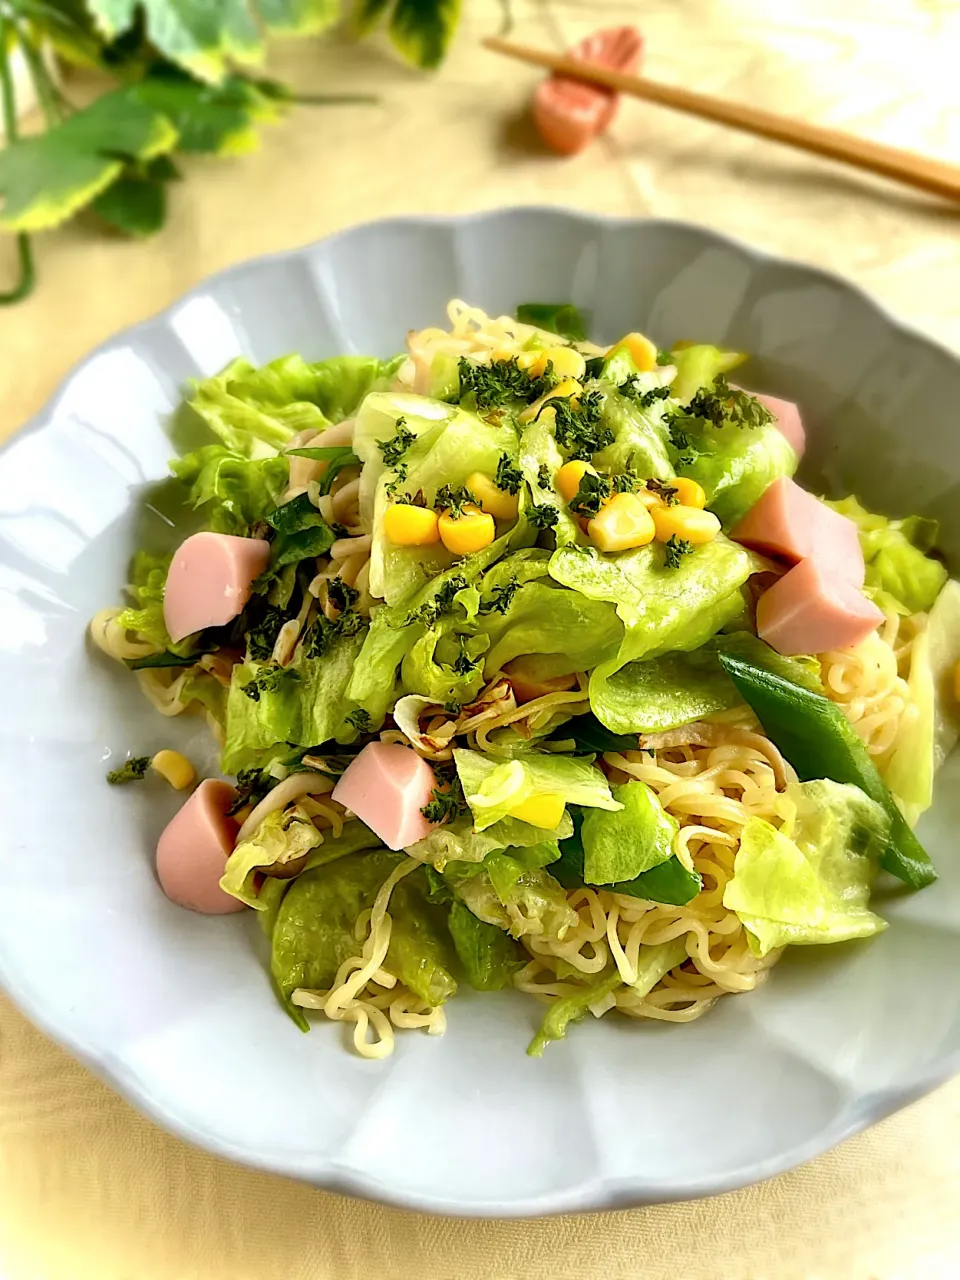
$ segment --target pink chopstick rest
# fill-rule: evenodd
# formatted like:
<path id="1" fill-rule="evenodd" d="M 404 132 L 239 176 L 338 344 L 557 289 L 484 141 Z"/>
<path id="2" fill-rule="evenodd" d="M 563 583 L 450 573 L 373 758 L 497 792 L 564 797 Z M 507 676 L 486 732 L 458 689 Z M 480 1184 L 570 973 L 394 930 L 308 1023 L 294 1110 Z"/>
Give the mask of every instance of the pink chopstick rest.
<path id="1" fill-rule="evenodd" d="M 552 75 L 538 87 L 534 97 L 533 116 L 537 129 L 548 146 L 560 154 L 571 155 L 580 151 L 609 127 L 617 110 L 619 94 L 600 86 L 590 85 L 559 75 Z M 630 25 L 595 32 L 570 50 L 569 56 L 577 60 L 629 74 L 637 72 L 644 43 L 639 31 Z"/>

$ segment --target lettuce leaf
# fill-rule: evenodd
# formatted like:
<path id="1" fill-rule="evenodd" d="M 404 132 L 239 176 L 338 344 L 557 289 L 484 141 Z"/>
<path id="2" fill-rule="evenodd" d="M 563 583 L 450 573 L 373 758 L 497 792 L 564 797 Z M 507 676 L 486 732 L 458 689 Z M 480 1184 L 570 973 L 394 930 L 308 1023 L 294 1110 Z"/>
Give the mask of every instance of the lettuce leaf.
<path id="1" fill-rule="evenodd" d="M 482 831 L 510 815 L 511 811 L 532 797 L 561 794 L 569 804 L 616 810 L 622 808 L 611 794 L 609 785 L 601 771 L 585 760 L 559 756 L 535 755 L 503 762 L 473 750 L 454 749 L 454 759 L 467 803 L 473 812 L 476 830 Z"/>
<path id="2" fill-rule="evenodd" d="M 611 388 L 604 387 L 602 393 L 601 419 L 614 433 L 614 442 L 595 455 L 594 462 L 600 470 L 614 474 L 628 473 L 643 478 L 654 477 L 665 480 L 672 478 L 674 473 L 667 446 L 668 434 L 664 418 L 665 400 L 659 400 L 647 408 L 642 408 L 637 400 L 623 396 Z M 661 384 L 649 376 L 641 375 L 635 380 L 640 387 L 649 384 L 648 389 Z"/>
<path id="3" fill-rule="evenodd" d="M 274 687 L 263 690 L 256 700 L 244 693 L 246 686 L 273 669 L 272 664 L 256 662 L 244 662 L 233 666 L 227 700 L 225 735 L 221 764 L 224 773 L 235 774 L 242 770 L 259 766 L 265 752 L 281 743 L 295 743 L 299 738 L 301 718 L 299 681 L 295 672 L 285 671 Z"/>
<path id="4" fill-rule="evenodd" d="M 301 677 L 300 689 L 302 716 L 298 736 L 293 741 L 302 746 L 319 746 L 333 738 L 342 743 L 355 741 L 358 733 L 347 724 L 347 716 L 357 709 L 357 704 L 349 698 L 348 688 L 365 641 L 366 629 L 355 634 L 338 636 L 319 658 L 314 659 L 298 656 L 295 666 Z"/>
<path id="5" fill-rule="evenodd" d="M 456 702 L 462 705 L 472 702 L 484 684 L 484 667 L 481 659 L 490 642 L 484 634 L 471 637 L 454 635 L 455 619 L 449 619 L 425 631 L 404 657 L 401 668 L 401 682 L 405 692 L 419 694 L 439 703 Z"/>
<path id="6" fill-rule="evenodd" d="M 702 889 L 702 879 L 697 871 L 690 871 L 673 853 L 668 859 L 654 865 L 632 878 L 602 885 L 612 892 L 624 894 L 646 900 L 680 906 L 693 899 Z M 573 817 L 574 830 L 571 836 L 560 841 L 561 858 L 552 868 L 552 873 L 566 889 L 581 887 L 588 882 L 585 876 L 585 853 L 582 831 L 586 815 L 577 811 Z"/>
<path id="7" fill-rule="evenodd" d="M 235 536 L 248 536 L 252 525 L 265 517 L 278 505 L 288 484 L 290 463 L 280 455 L 261 459 L 251 460 L 238 455 L 221 445 L 209 445 L 170 462 L 171 470 L 189 489 L 188 499 L 195 508 L 202 508 L 206 528 Z"/>
<path id="8" fill-rule="evenodd" d="M 205 708 L 223 730 L 226 717 L 227 692 L 217 679 L 209 672 L 199 669 L 195 669 L 187 675 L 180 691 L 181 702 L 187 703 L 196 702 Z"/>
<path id="9" fill-rule="evenodd" d="M 740 588 L 753 570 L 749 552 L 721 536 L 684 558 L 676 569 L 665 568 L 662 548 L 653 544 L 609 559 L 591 548 L 559 548 L 550 561 L 551 577 L 588 597 L 612 602 L 625 626 L 625 636 L 617 656 L 597 666 L 590 676 L 591 709 L 601 722 L 614 731 L 629 727 L 615 695 L 608 689 L 608 680 L 630 662 L 659 656 L 672 650 L 690 651 L 699 648 L 743 608 Z"/>
<path id="10" fill-rule="evenodd" d="M 673 349 L 670 353 L 671 359 L 677 370 L 677 375 L 671 387 L 673 396 L 684 404 L 688 403 L 699 389 L 711 385 L 719 374 L 726 374 L 746 361 L 748 357 L 742 353 L 726 351 L 711 345 L 691 345 Z"/>
<path id="11" fill-rule="evenodd" d="M 387 487 L 393 482 L 401 493 L 415 495 L 420 491 L 431 506 L 441 485 L 461 486 L 474 470 L 494 475 L 501 455 L 516 456 L 517 438 L 512 426 L 492 426 L 463 409 L 424 397 L 397 393 L 380 393 L 368 396 L 358 417 L 354 437 L 354 451 L 365 462 L 361 479 L 361 512 L 369 519 L 373 532 L 370 568 L 371 593 L 394 605 L 452 564 L 455 557 L 440 543 L 422 547 L 398 547 L 391 543 L 384 533 L 384 515 L 392 499 Z M 413 438 L 395 461 L 404 470 L 401 481 L 395 467 L 386 465 L 381 446 L 395 440 L 401 430 Z"/>
<path id="12" fill-rule="evenodd" d="M 920 517 L 893 520 L 867 511 L 853 495 L 840 501 L 828 501 L 827 505 L 853 521 L 857 526 L 866 566 L 865 588 L 880 608 L 907 615 L 930 610 L 948 578 L 947 568 L 927 554 L 935 545 L 939 530 L 937 521 Z"/>
<path id="13" fill-rule="evenodd" d="M 436 1008 L 456 993 L 457 983 L 453 972 L 456 967 L 456 954 L 447 925 L 448 911 L 430 901 L 425 869 L 419 869 L 400 881 L 393 892 L 388 908 L 392 921 L 391 941 L 385 965 L 405 985 L 429 1005 Z"/>
<path id="14" fill-rule="evenodd" d="M 364 631 L 339 637 L 317 658 L 305 657 L 302 647 L 291 667 L 279 668 L 272 663 L 244 662 L 233 667 L 226 706 L 225 736 L 221 764 L 227 774 L 258 766 L 278 745 L 318 747 L 333 738 L 351 743 L 358 735 L 345 718 L 357 708 L 346 692 L 364 642 Z M 254 699 L 245 690 L 250 683 L 260 681 L 265 675 L 272 678 Z"/>
<path id="15" fill-rule="evenodd" d="M 360 913 L 371 906 L 386 877 L 405 860 L 405 855 L 379 850 L 349 855 L 301 874 L 288 889 L 277 912 L 271 943 L 271 973 L 282 1002 L 298 1025 L 306 1031 L 309 1025 L 301 1010 L 290 1003 L 290 994 L 298 987 L 320 990 L 329 989 L 341 964 L 359 951 L 354 925 Z M 393 924 L 385 966 L 430 1005 L 440 1004 L 457 990 L 452 971 L 453 955 L 443 909 L 428 901 L 425 873 L 420 868 L 397 883 L 388 908 Z"/>
<path id="16" fill-rule="evenodd" d="M 565 461 L 548 422 L 550 415 L 546 413 L 524 427 L 520 440 L 519 453 L 519 465 L 529 492 L 531 504 L 536 507 L 546 506 L 556 510 L 557 519 L 553 532 L 558 547 L 570 544 L 575 545 L 582 541 L 580 528 L 554 486 L 554 477 Z"/>
<path id="17" fill-rule="evenodd" d="M 910 717 L 904 716 L 891 752 L 880 772 L 911 826 L 932 803 L 935 773 L 957 741 L 960 730 L 956 699 L 952 687 L 953 675 L 960 657 L 960 585 L 951 580 L 941 590 L 930 612 L 926 627 L 913 642 L 908 682 L 914 714 Z"/>
<path id="18" fill-rule="evenodd" d="M 488 612 L 481 618 L 482 632 L 490 641 L 484 668 L 488 678 L 517 656 L 550 654 L 557 656 L 550 673 L 555 676 L 590 669 L 618 652 L 623 636 L 623 628 L 612 605 L 557 586 L 550 582 L 533 581 L 520 586 L 504 612 Z"/>
<path id="19" fill-rule="evenodd" d="M 498 990 L 510 984 L 513 975 L 525 964 L 525 954 L 513 939 L 498 926 L 480 920 L 457 898 L 451 904 L 447 922 L 457 955 L 469 986 L 481 991 Z"/>
<path id="20" fill-rule="evenodd" d="M 619 987 L 624 985 L 618 969 L 595 978 L 573 995 L 552 1000 L 539 1030 L 526 1050 L 529 1056 L 541 1057 L 548 1043 L 563 1039 L 570 1024 L 581 1019 L 593 1005 L 600 1004 Z M 638 972 L 636 981 L 630 987 L 644 996 L 672 969 L 683 962 L 687 956 L 685 942 L 682 937 L 666 943 L 650 946 L 641 946 L 638 958 Z"/>
<path id="21" fill-rule="evenodd" d="M 256 871 L 266 868 L 280 869 L 282 874 L 290 865 L 306 858 L 308 852 L 323 843 L 323 836 L 299 804 L 288 809 L 276 810 L 267 815 L 247 840 L 238 844 L 228 859 L 220 884 L 225 891 L 254 909 L 265 909 L 266 903 L 261 906 L 254 885 Z"/>
<path id="22" fill-rule="evenodd" d="M 464 559 L 426 582 L 419 590 L 395 604 L 377 609 L 354 667 L 347 690 L 347 696 L 353 703 L 367 711 L 375 727 L 379 727 L 401 691 L 397 684 L 397 671 L 404 659 L 426 634 L 429 624 L 426 620 L 460 612 L 465 623 L 467 617 L 462 586 L 477 582 L 481 574 L 509 550 L 517 526 L 514 530 L 503 535 L 487 548 Z"/>
<path id="23" fill-rule="evenodd" d="M 482 864 L 448 863 L 442 874 L 457 897 L 482 921 L 497 926 L 515 938 L 531 935 L 560 940 L 578 921 L 577 913 L 568 905 L 564 889 L 550 873 L 543 869 L 542 860 L 551 856 L 552 850 L 544 846 L 534 846 L 532 850 L 513 849 L 508 852 L 497 851 L 488 855 Z"/>
<path id="24" fill-rule="evenodd" d="M 594 885 L 611 885 L 617 882 L 631 880 L 672 857 L 679 823 L 664 810 L 654 792 L 644 782 L 630 781 L 613 788 L 613 797 L 623 806 L 619 812 L 590 811 L 584 814 L 580 836 L 584 851 L 584 881 Z"/>
<path id="25" fill-rule="evenodd" d="M 314 380 L 309 397 L 331 423 L 337 423 L 355 415 L 367 395 L 373 390 L 385 390 L 406 358 L 405 352 L 385 362 L 369 356 L 338 356 L 310 365 Z"/>
<path id="26" fill-rule="evenodd" d="M 695 479 L 706 491 L 708 508 L 716 514 L 725 529 L 729 529 L 744 516 L 773 482 L 783 476 L 792 476 L 798 466 L 798 456 L 785 437 L 773 423 L 754 427 L 718 426 L 705 422 L 700 432 L 689 435 L 688 448 L 675 453 L 677 474 Z"/>
<path id="27" fill-rule="evenodd" d="M 258 368 L 242 357 L 233 360 L 220 374 L 194 384 L 190 406 L 231 452 L 247 458 L 264 458 L 275 454 L 298 432 L 309 429 L 320 432 L 330 422 L 311 398 L 316 384 L 313 370 L 300 356 L 290 355 Z"/>
<path id="28" fill-rule="evenodd" d="M 669 653 L 653 659 L 629 663 L 611 676 L 602 687 L 599 703 L 603 707 L 605 722 L 615 734 L 661 732 L 742 704 L 739 693 L 720 663 L 718 651 L 739 653 L 779 673 L 785 678 L 818 692 L 823 691 L 816 658 L 784 658 L 749 632 L 718 636 L 699 649 L 688 653 Z M 598 749 L 619 750 L 623 747 L 609 746 Z"/>
<path id="29" fill-rule="evenodd" d="M 247 458 L 264 458 L 276 453 L 297 433 L 306 430 L 318 431 L 353 414 L 369 390 L 388 381 L 399 361 L 384 363 L 370 357 L 339 357 L 309 365 L 298 355 L 288 355 L 258 368 L 243 358 L 234 359 L 219 375 L 196 383 L 190 405 L 230 451 Z"/>
<path id="30" fill-rule="evenodd" d="M 559 548 L 550 561 L 550 574 L 556 581 L 592 599 L 612 602 L 627 631 L 618 664 L 676 649 L 685 651 L 699 648 L 742 605 L 739 589 L 753 571 L 751 555 L 737 544 L 720 536 L 682 559 L 678 568 L 666 568 L 662 548 L 655 543 L 608 558 L 592 548 Z"/>
<path id="31" fill-rule="evenodd" d="M 491 852 L 512 848 L 522 848 L 547 844 L 555 845 L 554 858 L 559 856 L 557 841 L 572 834 L 573 824 L 567 813 L 555 830 L 540 828 L 516 818 L 507 817 L 480 831 L 475 830 L 469 817 L 463 816 L 437 828 L 427 837 L 407 849 L 409 856 L 430 864 L 438 871 L 442 871 L 447 863 L 453 861 L 480 863 Z"/>
<path id="32" fill-rule="evenodd" d="M 613 673 L 601 687 L 598 702 L 602 709 L 604 723 L 617 734 L 655 733 L 679 726 L 737 705 L 741 700 L 734 685 L 721 666 L 715 652 L 703 648 L 690 653 L 670 653 L 651 660 L 630 663 Z"/>
<path id="33" fill-rule="evenodd" d="M 165 585 L 172 554 L 158 556 L 139 550 L 132 559 L 128 592 L 136 602 L 120 612 L 117 619 L 118 625 L 152 644 L 159 650 L 165 650 L 180 656 L 188 656 L 197 650 L 197 636 L 191 636 L 178 643 L 173 643 L 166 628 L 163 610 Z"/>
<path id="34" fill-rule="evenodd" d="M 789 944 L 823 944 L 870 936 L 886 928 L 886 923 L 868 909 L 870 889 L 891 823 L 881 807 L 854 786 L 821 780 L 797 785 L 789 791 L 798 808 L 792 832 L 778 830 L 764 820 L 753 816 L 745 824 L 735 862 L 735 874 L 725 887 L 723 903 L 740 917 L 749 934 L 751 947 L 759 956 Z"/>

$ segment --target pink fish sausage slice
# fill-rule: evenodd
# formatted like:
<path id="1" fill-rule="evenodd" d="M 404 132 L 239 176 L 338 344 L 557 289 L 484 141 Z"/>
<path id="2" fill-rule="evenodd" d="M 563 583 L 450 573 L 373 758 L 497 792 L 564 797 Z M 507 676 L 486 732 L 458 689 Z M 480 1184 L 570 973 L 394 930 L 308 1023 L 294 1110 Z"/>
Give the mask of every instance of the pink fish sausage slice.
<path id="1" fill-rule="evenodd" d="M 799 409 L 795 403 L 762 393 L 750 392 L 751 395 L 768 409 L 775 419 L 775 424 L 799 457 L 803 456 L 805 449 L 805 431 Z"/>
<path id="2" fill-rule="evenodd" d="M 411 748 L 398 744 L 375 742 L 366 746 L 344 772 L 332 793 L 332 798 L 350 810 L 378 835 L 387 847 L 394 850 L 406 848 L 429 835 L 435 825 L 424 817 L 420 809 L 429 803 L 437 781 L 433 768 Z"/>
<path id="3" fill-rule="evenodd" d="M 172 641 L 177 642 L 207 627 L 225 625 L 241 613 L 249 598 L 252 583 L 267 568 L 270 552 L 269 544 L 263 539 L 245 538 L 211 532 L 201 532 L 186 539 L 174 555 L 167 578 L 164 599 L 164 620 Z"/>
<path id="4" fill-rule="evenodd" d="M 854 522 L 834 511 L 787 477 L 781 477 L 768 487 L 747 514 L 730 532 L 733 539 L 761 553 L 795 564 L 804 559 L 814 558 L 827 576 L 861 587 L 864 581 L 865 567 L 857 529 Z"/>
<path id="5" fill-rule="evenodd" d="M 865 639 L 883 620 L 883 614 L 855 585 L 843 579 L 829 576 L 814 558 L 803 560 L 781 578 L 760 597 L 756 609 L 757 631 L 761 639 L 782 655 L 817 654 L 829 650 L 852 647 Z"/>
<path id="6" fill-rule="evenodd" d="M 164 830 L 158 842 L 156 860 L 158 878 L 166 896 L 179 905 L 204 914 L 223 914 L 244 909 L 245 905 L 222 890 L 219 883 L 224 871 L 226 861 L 233 849 L 239 827 L 237 822 L 226 814 L 236 795 L 235 788 L 223 781 L 209 778 L 201 783 Z"/>

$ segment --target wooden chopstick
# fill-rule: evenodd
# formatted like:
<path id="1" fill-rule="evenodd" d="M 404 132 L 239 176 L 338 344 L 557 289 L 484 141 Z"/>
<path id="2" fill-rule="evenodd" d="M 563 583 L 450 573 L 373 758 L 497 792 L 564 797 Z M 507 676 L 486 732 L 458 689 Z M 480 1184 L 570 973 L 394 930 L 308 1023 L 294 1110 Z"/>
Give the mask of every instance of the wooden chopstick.
<path id="1" fill-rule="evenodd" d="M 581 62 L 572 58 L 490 37 L 482 43 L 492 51 L 580 80 L 605 86 L 619 92 L 770 139 L 901 182 L 953 201 L 960 202 L 960 167 L 951 164 L 754 107 Z"/>

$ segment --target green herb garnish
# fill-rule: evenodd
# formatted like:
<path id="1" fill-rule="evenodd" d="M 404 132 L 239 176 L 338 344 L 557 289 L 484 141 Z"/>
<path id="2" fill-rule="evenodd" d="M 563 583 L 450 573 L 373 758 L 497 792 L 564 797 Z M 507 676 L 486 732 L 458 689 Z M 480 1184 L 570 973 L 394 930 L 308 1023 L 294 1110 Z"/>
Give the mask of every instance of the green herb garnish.
<path id="1" fill-rule="evenodd" d="M 695 547 L 688 541 L 679 538 L 673 534 L 665 544 L 665 568 L 677 569 L 685 556 L 694 553 Z"/>
<path id="2" fill-rule="evenodd" d="M 526 370 L 520 368 L 516 357 L 509 360 L 492 362 L 488 365 L 480 364 L 461 356 L 459 363 L 460 400 L 469 394 L 473 395 L 478 411 L 506 407 L 517 401 L 531 403 L 552 388 L 556 382 L 551 363 L 540 377 L 531 378 Z"/>
<path id="3" fill-rule="evenodd" d="M 670 506 L 677 505 L 678 501 L 677 494 L 678 490 L 674 487 L 656 478 L 650 478 L 645 481 L 645 487 L 651 492 L 657 495 L 666 505 Z"/>
<path id="4" fill-rule="evenodd" d="M 276 780 L 256 767 L 245 770 L 239 770 L 236 779 L 236 785 L 237 795 L 227 812 L 231 817 L 248 804 L 256 805 L 276 784 Z"/>
<path id="5" fill-rule="evenodd" d="M 727 382 L 723 374 L 716 376 L 711 388 L 699 388 L 688 405 L 671 415 L 678 419 L 691 418 L 703 419 L 719 429 L 728 425 L 749 429 L 754 429 L 770 424 L 774 419 L 769 410 L 750 394 L 738 388 L 731 388 Z"/>
<path id="6" fill-rule="evenodd" d="M 570 504 L 570 510 L 575 514 L 589 519 L 598 514 L 602 506 L 611 496 L 613 485 L 609 478 L 591 471 L 585 471 L 581 478 L 578 490 Z"/>
<path id="7" fill-rule="evenodd" d="M 494 482 L 498 489 L 509 494 L 515 494 L 519 492 L 523 477 L 520 469 L 507 454 L 502 454 L 498 462 L 494 478 Z"/>
<path id="8" fill-rule="evenodd" d="M 120 768 L 108 772 L 107 781 L 112 785 L 122 784 L 133 781 L 143 780 L 152 758 L 147 756 L 129 758 Z"/>
<path id="9" fill-rule="evenodd" d="M 554 408 L 555 418 L 554 432 L 558 444 L 569 453 L 572 460 L 590 460 L 595 453 L 613 443 L 614 439 L 613 431 L 601 420 L 603 397 L 599 391 L 590 391 L 580 396 L 576 408 L 570 399 L 554 399 L 547 402 L 540 411 L 549 407 Z"/>
<path id="10" fill-rule="evenodd" d="M 401 416 L 396 419 L 396 431 L 393 437 L 384 441 L 376 441 L 384 462 L 389 467 L 397 467 L 401 462 L 406 452 L 416 439 L 416 435 L 405 426 L 405 417 Z"/>
<path id="11" fill-rule="evenodd" d="M 268 606 L 259 622 L 246 632 L 246 646 L 249 657 L 254 660 L 265 660 L 270 658 L 282 627 L 287 620 L 287 614 L 283 609 Z"/>
<path id="12" fill-rule="evenodd" d="M 537 528 L 545 530 L 553 527 L 557 524 L 559 517 L 558 509 L 552 504 L 534 504 L 527 505 L 525 512 L 526 519 Z"/>
<path id="13" fill-rule="evenodd" d="M 659 401 L 669 399 L 671 389 L 667 386 L 660 386 L 644 391 L 637 385 L 636 381 L 628 379 L 619 385 L 618 390 L 620 394 L 626 398 L 635 400 L 641 408 L 649 408 Z"/>
<path id="14" fill-rule="evenodd" d="M 275 664 L 271 664 L 258 671 L 243 687 L 242 692 L 254 702 L 259 702 L 263 694 L 274 693 L 278 692 L 285 681 L 295 682 L 300 680 L 299 672 L 291 668 L 283 668 Z"/>
<path id="15" fill-rule="evenodd" d="M 328 581 L 327 588 L 328 598 L 338 610 L 342 614 L 354 607 L 359 599 L 360 591 L 346 582 L 342 578 L 337 577 Z"/>
<path id="16" fill-rule="evenodd" d="M 464 516 L 463 508 L 468 504 L 478 505 L 475 496 L 464 486 L 457 486 L 443 485 L 436 492 L 435 505 L 445 510 L 445 512 L 451 519 L 456 520 Z"/>
<path id="17" fill-rule="evenodd" d="M 496 585 L 492 588 L 490 598 L 480 604 L 478 612 L 482 614 L 496 613 L 505 614 L 509 608 L 516 593 L 520 587 L 520 581 L 515 576 L 503 584 Z"/>
<path id="18" fill-rule="evenodd" d="M 363 708 L 359 708 L 346 717 L 347 723 L 354 727 L 360 735 L 365 735 L 370 733 L 372 729 L 372 718 L 369 712 Z"/>
<path id="19" fill-rule="evenodd" d="M 467 651 L 467 645 L 468 637 L 461 635 L 459 639 L 460 651 L 452 666 L 453 671 L 458 675 L 465 676 L 470 674 L 480 665 L 480 657 L 472 658 Z"/>
<path id="20" fill-rule="evenodd" d="M 431 799 L 420 811 L 430 822 L 441 823 L 449 821 L 466 811 L 467 807 L 459 777 L 455 769 L 448 764 L 438 763 L 434 767 L 437 778 L 437 784 L 431 792 Z"/>
<path id="21" fill-rule="evenodd" d="M 406 626 L 416 622 L 422 622 L 431 627 L 441 617 L 451 612 L 454 608 L 456 595 L 469 585 L 466 578 L 461 574 L 455 574 L 444 581 L 434 595 L 417 609 L 408 614 L 402 625 Z"/>

